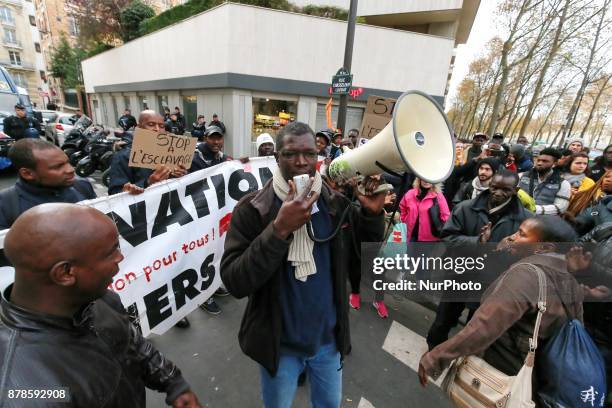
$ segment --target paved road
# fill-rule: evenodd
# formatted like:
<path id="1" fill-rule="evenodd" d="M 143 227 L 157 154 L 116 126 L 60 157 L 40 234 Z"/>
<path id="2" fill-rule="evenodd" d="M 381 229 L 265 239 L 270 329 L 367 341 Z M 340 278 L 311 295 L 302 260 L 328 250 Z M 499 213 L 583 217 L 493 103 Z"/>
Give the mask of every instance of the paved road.
<path id="1" fill-rule="evenodd" d="M 425 335 L 434 316 L 432 311 L 398 296 L 385 296 L 390 310 L 390 317 L 384 320 L 379 318 L 371 304 L 373 295 L 370 289 L 363 287 L 361 310 L 350 310 L 352 353 L 346 358 L 343 376 L 343 408 L 430 408 L 444 408 L 452 406 L 438 387 L 432 384 L 425 390 L 419 385 L 416 370 L 418 361 L 426 348 Z M 161 336 L 153 336 L 152 340 L 160 350 L 179 365 L 185 377 L 204 404 L 210 408 L 261 407 L 258 365 L 242 354 L 237 341 L 238 330 L 246 302 L 228 296 L 216 299 L 223 311 L 219 316 L 211 316 L 199 308 L 190 314 L 191 327 L 187 329 L 173 328 Z M 294 408 L 309 408 L 307 386 L 298 389 Z M 147 391 L 147 407 L 165 407 L 162 394 Z"/>

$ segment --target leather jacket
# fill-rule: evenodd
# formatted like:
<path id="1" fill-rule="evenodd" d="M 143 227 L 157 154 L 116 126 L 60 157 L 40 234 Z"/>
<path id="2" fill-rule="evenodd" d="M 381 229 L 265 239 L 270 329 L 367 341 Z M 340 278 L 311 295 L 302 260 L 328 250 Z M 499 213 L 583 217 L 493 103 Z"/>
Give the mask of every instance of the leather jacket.
<path id="1" fill-rule="evenodd" d="M 30 311 L 9 302 L 12 285 L 3 292 L 0 310 L 0 404 L 3 408 L 32 407 L 74 407 L 93 408 L 146 407 L 145 386 L 167 394 L 166 402 L 170 404 L 180 395 L 189 390 L 189 386 L 183 378 L 179 369 L 159 352 L 130 322 L 117 295 L 109 291 L 101 298 L 89 304 L 72 318 L 47 315 Z M 53 390 L 62 387 L 68 390 L 70 402 L 53 402 L 43 399 L 18 400 L 9 398 L 11 390 Z"/>

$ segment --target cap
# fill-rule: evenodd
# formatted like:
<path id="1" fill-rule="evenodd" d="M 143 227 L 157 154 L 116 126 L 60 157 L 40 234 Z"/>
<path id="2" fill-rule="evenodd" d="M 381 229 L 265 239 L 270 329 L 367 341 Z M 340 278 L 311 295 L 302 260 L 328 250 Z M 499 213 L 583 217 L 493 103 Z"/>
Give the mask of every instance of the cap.
<path id="1" fill-rule="evenodd" d="M 328 145 L 330 145 L 333 138 L 336 132 L 335 132 L 331 129 L 324 129 L 326 130 L 322 130 L 316 133 L 315 137 L 319 137 L 320 136 L 325 138 L 327 142 Z"/>
<path id="2" fill-rule="evenodd" d="M 275 143 L 274 140 L 269 133 L 262 133 L 257 137 L 256 142 L 256 148 L 259 149 L 259 147 L 263 144 L 268 143 L 272 143 L 275 147 Z"/>
<path id="3" fill-rule="evenodd" d="M 19 103 L 18 103 L 13 107 L 16 109 L 25 109 L 25 106 L 23 104 Z"/>
<path id="4" fill-rule="evenodd" d="M 224 133 L 220 127 L 216 126 L 210 126 L 206 129 L 205 136 L 209 136 L 216 133 L 217 134 L 224 135 Z"/>

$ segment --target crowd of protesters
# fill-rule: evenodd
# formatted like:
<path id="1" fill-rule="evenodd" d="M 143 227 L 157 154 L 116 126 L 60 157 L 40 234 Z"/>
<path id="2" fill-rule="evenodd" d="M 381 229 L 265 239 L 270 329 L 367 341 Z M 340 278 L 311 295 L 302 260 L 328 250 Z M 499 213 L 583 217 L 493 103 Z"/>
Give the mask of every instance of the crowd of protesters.
<path id="1" fill-rule="evenodd" d="M 238 338 L 243 352 L 260 365 L 262 400 L 266 407 L 291 407 L 299 380 L 308 377 L 313 407 L 340 407 L 342 399 L 342 362 L 351 350 L 348 308 L 361 309 L 361 273 L 359 242 L 385 242 L 385 222 L 404 225 L 406 247 L 419 243 L 445 243 L 468 251 L 490 242 L 502 250 L 518 254 L 520 244 L 532 244 L 539 250 L 521 253 L 522 260 L 544 270 L 549 297 L 538 337 L 543 343 L 553 337 L 568 319 L 581 320 L 604 357 L 607 369 L 612 368 L 612 308 L 609 303 L 583 304 L 585 298 L 608 299 L 612 285 L 612 145 L 591 164 L 582 139 L 569 139 L 566 148 L 531 149 L 526 137 L 510 144 L 502 134 L 475 133 L 449 177 L 438 185 L 414 177 L 410 185 L 386 173 L 343 184 L 327 177 L 325 170 L 330 161 L 366 142 L 355 128 L 344 135 L 329 128 L 315 132 L 305 123 L 291 122 L 279 130 L 275 138 L 266 133 L 256 137 L 257 156 L 275 156 L 279 167 L 263 188 L 244 197 L 234 209 L 221 263 L 222 286 L 214 296 L 249 297 Z M 75 387 L 73 397 L 83 406 L 144 406 L 144 386 L 167 393 L 172 406 L 199 407 L 199 402 L 176 367 L 143 338 L 124 315 L 117 296 L 105 290 L 121 262 L 116 228 L 98 212 L 70 204 L 97 197 L 89 181 L 77 177 L 64 152 L 52 144 L 35 138 L 17 141 L 8 154 L 18 173 L 16 185 L 0 192 L 0 229 L 11 228 L 5 240 L 5 254 L 16 270 L 15 282 L 2 295 L 2 322 L 0 326 L 0 347 L 16 359 L 9 368 L 6 358 L 2 368 L 10 382 L 35 371 L 31 384 L 70 382 L 75 375 L 91 375 L 111 360 L 95 353 L 98 335 L 114 350 L 118 365 L 100 374 L 119 383 L 113 389 L 102 387 L 94 393 L 86 387 Z M 480 302 L 449 301 L 443 293 L 427 336 L 428 351 L 420 360 L 419 377 L 422 384 L 438 376 L 455 358 L 477 354 L 506 375 L 516 375 L 531 348 L 525 341 L 538 311 L 538 276 L 524 266 L 510 265 L 504 273 L 493 277 Z M 201 114 L 190 130 L 199 140 L 190 169 L 161 167 L 155 170 L 129 167 L 130 145 L 113 156 L 108 194 L 140 194 L 151 185 L 170 178 L 177 178 L 233 159 L 223 152 L 226 130 L 216 114 L 208 125 Z M 182 135 L 186 129 L 185 118 L 178 107 L 172 112 L 142 111 L 136 120 L 127 109 L 121 121 L 128 129 L 139 128 Z M 65 351 L 61 359 L 82 358 L 78 353 L 96 354 L 79 373 L 64 373 L 63 368 L 49 362 L 55 345 L 71 336 L 79 339 L 72 351 Z M 382 290 L 375 292 L 372 304 L 381 319 L 389 316 Z M 293 176 L 309 175 L 309 187 L 298 195 Z M 222 312 L 212 296 L 201 308 L 214 315 Z M 467 307 L 468 323 L 456 335 L 450 335 Z M 562 253 L 559 243 L 576 242 L 570 252 Z M 514 299 L 511 306 L 494 301 L 501 295 Z M 53 243 L 42 250 L 33 247 L 39 240 Z M 15 341 L 11 333 L 34 332 Z M 176 326 L 189 328 L 187 317 Z M 105 332 L 122 334 L 118 337 L 101 335 Z M 579 245 L 592 244 L 590 252 Z M 65 241 L 75 245 L 57 245 Z"/>

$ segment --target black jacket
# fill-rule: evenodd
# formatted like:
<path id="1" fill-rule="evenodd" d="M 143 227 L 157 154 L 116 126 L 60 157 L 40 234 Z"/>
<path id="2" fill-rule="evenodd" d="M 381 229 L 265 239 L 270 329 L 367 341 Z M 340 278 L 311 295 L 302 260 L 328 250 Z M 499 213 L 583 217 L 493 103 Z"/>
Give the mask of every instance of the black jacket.
<path id="1" fill-rule="evenodd" d="M 47 188 L 35 186 L 18 180 L 14 186 L 5 189 L 0 192 L 0 230 L 10 228 L 18 216 L 29 209 L 40 204 L 51 203 L 76 203 L 83 200 L 96 198 L 96 194 L 90 182 L 85 179 L 77 178 L 72 187 L 54 188 Z"/>
<path id="2" fill-rule="evenodd" d="M 282 316 L 279 296 L 281 275 L 286 269 L 287 256 L 292 237 L 285 241 L 274 233 L 272 223 L 280 209 L 270 180 L 259 192 L 252 192 L 241 199 L 234 209 L 221 263 L 221 277 L 228 291 L 239 299 L 248 295 L 249 299 L 238 336 L 242 351 L 264 367 L 274 376 L 278 369 L 282 328 Z M 351 208 L 349 221 L 343 224 L 339 234 L 331 241 L 333 289 L 337 318 L 335 333 L 336 345 L 342 357 L 350 350 L 347 289 L 348 259 L 358 256 L 351 240 L 354 233 L 358 245 L 362 242 L 380 242 L 383 237 L 383 215 L 368 217 L 356 207 Z M 346 197 L 334 192 L 324 183 L 321 196 L 329 209 L 332 225 L 336 226 L 349 201 Z"/>
<path id="3" fill-rule="evenodd" d="M 585 234 L 595 227 L 608 222 L 612 222 L 612 195 L 608 195 L 603 197 L 594 205 L 583 210 L 576 218 L 576 228 L 580 233 Z"/>
<path id="4" fill-rule="evenodd" d="M 165 123 L 165 130 L 172 133 L 176 135 L 183 135 L 185 131 L 185 127 L 183 123 L 179 120 L 177 118 L 177 121 L 173 121 L 169 119 Z"/>
<path id="5" fill-rule="evenodd" d="M 134 167 L 128 167 L 131 148 L 125 147 L 117 153 L 113 155 L 110 170 L 110 181 L 108 189 L 108 194 L 111 195 L 122 192 L 123 185 L 129 182 L 143 188 L 148 187 L 148 179 L 154 170 Z"/>
<path id="6" fill-rule="evenodd" d="M 442 231 L 441 236 L 444 241 L 464 245 L 477 245 L 481 228 L 485 226 L 489 221 L 487 204 L 490 194 L 489 189 L 481 193 L 477 198 L 460 203 L 453 210 L 451 216 L 447 221 Z M 533 216 L 533 214 L 524 208 L 515 195 L 511 200 L 500 219 L 492 225 L 491 236 L 488 242 L 499 242 L 504 238 L 513 234 L 518 230 L 520 225 L 525 219 Z"/>
<path id="7" fill-rule="evenodd" d="M 578 275 L 576 280 L 591 287 L 602 285 L 612 289 L 612 221 L 598 225 L 590 232 L 579 239 L 579 242 L 588 245 L 586 249 L 592 252 L 592 259 L 587 272 L 585 276 Z M 609 299 L 605 302 L 589 302 L 584 304 L 585 313 L 584 317 L 586 327 L 598 343 L 605 343 L 608 348 L 612 348 L 612 304 Z"/>
<path id="8" fill-rule="evenodd" d="M 0 404 L 3 408 L 15 408 L 25 406 L 23 401 L 7 399 L 7 391 L 17 389 L 56 389 L 63 387 L 70 391 L 70 403 L 51 404 L 43 399 L 28 400 L 28 407 L 67 407 L 144 408 L 146 404 L 145 387 L 166 393 L 169 405 L 181 394 L 189 390 L 189 386 L 183 378 L 179 369 L 162 355 L 130 322 L 117 295 L 108 291 L 105 296 L 91 303 L 71 319 L 31 312 L 9 302 L 12 285 L 3 294 L 0 312 L 0 353 L 1 357 Z"/>
<path id="9" fill-rule="evenodd" d="M 11 115 L 13 116 L 6 117 L 3 122 L 3 131 L 9 136 L 17 140 L 21 139 L 25 137 L 25 130 L 30 127 L 35 128 L 40 134 L 41 130 L 39 121 L 35 118 L 31 117 L 26 117 L 20 118 L 15 115 Z"/>
<path id="10" fill-rule="evenodd" d="M 191 167 L 189 170 L 190 173 L 203 169 L 208 168 L 229 160 L 233 159 L 221 152 L 214 154 L 209 148 L 207 144 L 204 141 L 203 143 L 199 143 L 194 154 L 194 156 Z"/>

